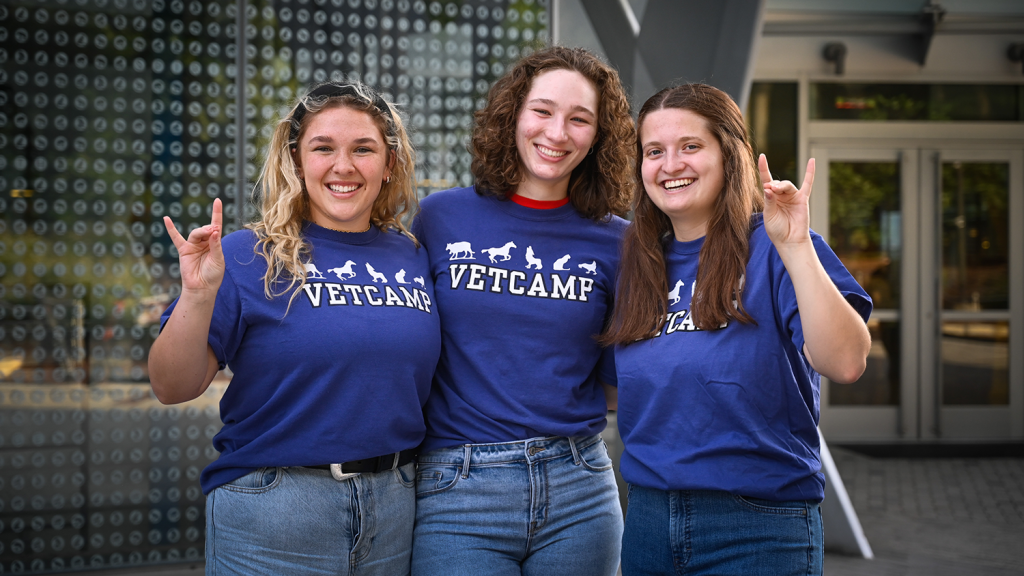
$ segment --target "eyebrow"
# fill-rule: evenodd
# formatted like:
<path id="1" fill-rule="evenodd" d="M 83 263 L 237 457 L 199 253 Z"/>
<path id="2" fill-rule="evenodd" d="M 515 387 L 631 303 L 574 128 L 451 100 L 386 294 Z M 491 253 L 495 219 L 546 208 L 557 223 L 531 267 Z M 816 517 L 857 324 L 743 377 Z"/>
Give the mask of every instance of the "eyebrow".
<path id="1" fill-rule="evenodd" d="M 698 136 L 694 135 L 685 135 L 675 139 L 674 142 L 678 143 L 689 142 L 693 141 L 704 144 L 708 143 L 704 139 Z M 664 146 L 660 141 L 652 140 L 650 141 L 642 143 L 642 147 L 646 148 L 649 146 Z"/>
<path id="2" fill-rule="evenodd" d="M 535 98 L 535 99 L 528 101 L 527 104 L 538 103 L 546 104 L 555 108 L 558 105 L 553 100 L 542 98 Z M 579 111 L 587 113 L 593 116 L 596 116 L 596 114 L 588 108 L 580 105 L 576 105 L 571 108 L 571 111 Z"/>
<path id="3" fill-rule="evenodd" d="M 334 143 L 334 139 L 327 135 L 318 135 L 312 137 L 307 140 L 307 144 L 320 143 Z M 353 144 L 364 144 L 371 143 L 380 145 L 381 144 L 379 140 L 371 137 L 362 137 L 364 138 L 359 138 L 353 141 Z"/>

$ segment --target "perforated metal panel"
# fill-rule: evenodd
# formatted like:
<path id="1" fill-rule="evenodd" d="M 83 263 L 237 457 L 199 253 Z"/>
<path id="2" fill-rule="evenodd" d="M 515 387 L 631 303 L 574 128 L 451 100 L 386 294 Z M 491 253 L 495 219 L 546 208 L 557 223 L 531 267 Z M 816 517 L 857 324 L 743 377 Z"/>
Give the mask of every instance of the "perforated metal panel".
<path id="1" fill-rule="evenodd" d="M 313 81 L 348 78 L 374 85 L 400 107 L 412 134 L 421 193 L 471 183 L 466 145 L 475 108 L 481 106 L 491 83 L 520 55 L 548 42 L 547 0 L 426 2 L 401 0 L 0 0 L 0 568 L 0 572 L 37 573 L 202 559 L 205 504 L 198 485 L 198 472 L 217 456 L 210 443 L 220 425 L 217 403 L 227 381 L 217 381 L 201 399 L 176 407 L 161 406 L 150 394 L 146 362 L 149 348 L 158 331 L 159 312 L 181 291 L 176 254 L 160 220 L 167 214 L 186 232 L 209 221 L 213 199 L 222 198 L 229 232 L 257 215 L 249 197 L 272 126 L 296 95 Z"/>

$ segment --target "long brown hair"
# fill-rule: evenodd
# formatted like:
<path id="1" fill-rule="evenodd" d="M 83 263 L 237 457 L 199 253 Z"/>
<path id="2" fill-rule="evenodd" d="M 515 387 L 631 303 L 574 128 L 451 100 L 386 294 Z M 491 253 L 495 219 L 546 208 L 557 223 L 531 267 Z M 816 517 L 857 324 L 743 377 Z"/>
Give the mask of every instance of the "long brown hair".
<path id="1" fill-rule="evenodd" d="M 732 318 L 744 323 L 755 323 L 745 310 L 742 302 L 743 276 L 749 257 L 749 240 L 751 216 L 763 209 L 763 198 L 752 150 L 740 109 L 730 97 L 719 89 L 703 84 L 687 84 L 661 90 L 645 102 L 638 117 L 636 171 L 640 189 L 635 200 L 635 216 L 624 237 L 615 309 L 610 325 L 600 339 L 605 344 L 626 344 L 654 336 L 663 326 L 668 309 L 668 287 L 664 251 L 673 234 L 672 223 L 642 189 L 642 141 L 640 136 L 647 116 L 655 111 L 669 108 L 691 111 L 704 119 L 708 130 L 717 140 L 722 151 L 723 187 L 715 201 L 705 240 L 700 252 L 695 292 L 691 304 L 691 313 L 695 326 L 703 330 L 717 329 Z"/>
<path id="2" fill-rule="evenodd" d="M 585 217 L 598 221 L 610 214 L 623 215 L 628 210 L 635 187 L 633 154 L 629 147 L 636 137 L 628 100 L 616 70 L 585 49 L 552 46 L 523 57 L 501 78 L 494 83 L 489 92 L 487 105 L 475 113 L 475 123 L 471 143 L 472 162 L 471 167 L 478 193 L 502 197 L 511 197 L 522 180 L 522 169 L 515 138 L 518 116 L 533 81 L 542 72 L 562 69 L 577 72 L 594 84 L 599 98 L 597 132 L 592 153 L 587 154 L 570 176 L 568 196 L 575 209 Z"/>

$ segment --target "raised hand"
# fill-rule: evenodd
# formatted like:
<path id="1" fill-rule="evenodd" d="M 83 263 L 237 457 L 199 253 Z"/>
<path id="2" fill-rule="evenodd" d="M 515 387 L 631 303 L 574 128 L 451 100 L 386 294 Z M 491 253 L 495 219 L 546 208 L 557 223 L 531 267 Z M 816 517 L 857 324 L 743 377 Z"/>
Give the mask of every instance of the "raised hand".
<path id="1" fill-rule="evenodd" d="M 225 266 L 221 244 L 222 226 L 222 204 L 220 199 L 214 199 L 211 224 L 192 230 L 187 240 L 178 232 L 170 218 L 165 216 L 163 220 L 169 235 L 178 252 L 183 292 L 217 292 L 224 276 Z"/>
<path id="2" fill-rule="evenodd" d="M 813 185 L 815 169 L 815 162 L 813 158 L 809 159 L 802 186 L 798 189 L 791 181 L 773 181 L 765 155 L 761 154 L 758 160 L 758 167 L 765 194 L 764 221 L 765 229 L 769 237 L 776 246 L 806 242 L 810 242 L 809 227 L 809 197 Z"/>

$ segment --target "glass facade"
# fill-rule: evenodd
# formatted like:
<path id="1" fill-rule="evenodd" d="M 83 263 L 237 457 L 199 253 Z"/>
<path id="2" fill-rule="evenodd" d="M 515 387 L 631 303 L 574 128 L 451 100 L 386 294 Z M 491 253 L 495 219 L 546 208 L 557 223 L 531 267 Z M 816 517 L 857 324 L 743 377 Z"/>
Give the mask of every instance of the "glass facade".
<path id="1" fill-rule="evenodd" d="M 781 180 L 789 180 L 798 184 L 803 175 L 803 170 L 797 171 L 798 127 L 798 84 L 791 82 L 753 82 L 746 115 L 749 132 L 755 155 L 762 153 L 766 155 L 774 178 Z"/>
<path id="2" fill-rule="evenodd" d="M 843 120 L 978 121 L 996 122 L 1024 120 L 1024 89 L 1018 85 L 922 84 L 812 83 L 810 87 L 810 112 L 812 120 Z"/>
<path id="3" fill-rule="evenodd" d="M 204 500 L 198 488 L 198 472 L 217 455 L 209 441 L 219 428 L 217 402 L 228 380 L 218 379 L 204 396 L 185 405 L 166 407 L 153 400 L 148 383 L 147 352 L 159 329 L 159 314 L 181 288 L 176 254 L 160 219 L 168 214 L 185 232 L 209 222 L 213 198 L 223 199 L 228 232 L 256 215 L 250 195 L 273 124 L 309 83 L 330 79 L 358 79 L 379 88 L 405 115 L 417 153 L 420 193 L 471 183 L 467 144 L 473 113 L 510 62 L 549 41 L 547 0 L 473 0 L 446 2 L 385 0 L 0 0 L 0 423 L 0 572 L 34 573 L 168 563 L 203 557 Z"/>

